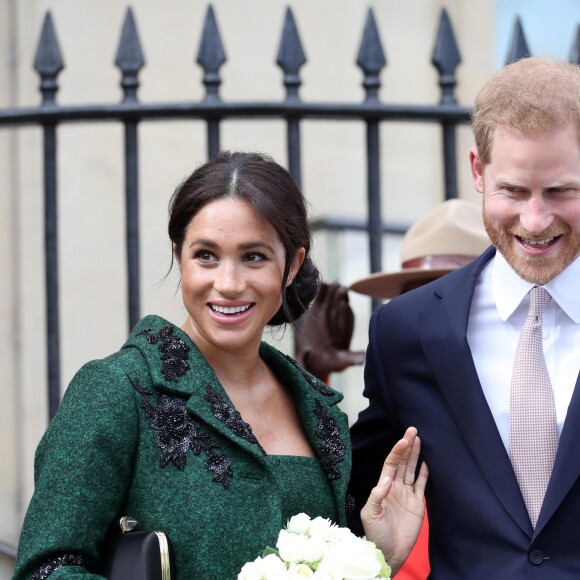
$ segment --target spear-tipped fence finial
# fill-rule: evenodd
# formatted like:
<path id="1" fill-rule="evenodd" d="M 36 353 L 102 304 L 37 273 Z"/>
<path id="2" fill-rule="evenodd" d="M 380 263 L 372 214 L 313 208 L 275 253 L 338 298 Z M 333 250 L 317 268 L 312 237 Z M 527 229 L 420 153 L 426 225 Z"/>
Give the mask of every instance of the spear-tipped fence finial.
<path id="1" fill-rule="evenodd" d="M 456 68 L 461 62 L 461 56 L 458 48 L 450 19 L 446 10 L 442 8 L 435 44 L 432 55 L 432 63 L 439 72 L 439 84 L 442 91 L 441 100 L 441 104 L 456 104 L 457 101 L 454 95 L 454 89 L 457 83 L 455 75 Z"/>
<path id="2" fill-rule="evenodd" d="M 226 54 L 221 39 L 212 5 L 210 4 L 205 18 L 203 30 L 197 56 L 197 61 L 204 70 L 204 75 L 203 82 L 206 87 L 206 98 L 214 97 L 219 100 L 219 86 L 221 83 L 221 78 L 219 74 L 219 69 L 226 61 Z"/>
<path id="3" fill-rule="evenodd" d="M 505 65 L 511 64 L 517 61 L 530 56 L 530 53 L 519 15 L 516 19 L 512 35 L 511 44 L 507 55 Z"/>
<path id="4" fill-rule="evenodd" d="M 570 53 L 568 58 L 569 62 L 580 66 L 580 25 L 578 25 L 575 36 Z"/>
<path id="5" fill-rule="evenodd" d="M 140 70 L 145 64 L 145 59 L 142 50 L 132 9 L 128 7 L 122 30 L 121 37 L 115 61 L 115 65 L 121 70 L 122 74 L 121 86 L 123 89 L 123 102 L 137 102 L 137 90 L 139 86 L 138 74 Z"/>
<path id="6" fill-rule="evenodd" d="M 284 23 L 282 36 L 279 48 L 276 62 L 284 72 L 284 84 L 287 90 L 287 98 L 298 98 L 298 91 L 302 82 L 299 75 L 299 70 L 307 61 L 295 20 L 291 8 L 287 7 Z"/>
<path id="7" fill-rule="evenodd" d="M 55 103 L 58 86 L 56 79 L 58 75 L 64 68 L 64 64 L 50 11 L 47 11 L 43 24 L 40 37 L 35 56 L 34 63 L 34 68 L 39 74 L 41 78 L 40 89 L 42 95 L 42 105 L 49 105 Z"/>
<path id="8" fill-rule="evenodd" d="M 366 91 L 366 100 L 377 100 L 380 86 L 380 73 L 387 63 L 372 8 L 369 8 L 366 20 L 362 39 L 356 63 L 361 68 L 365 75 L 363 85 Z"/>

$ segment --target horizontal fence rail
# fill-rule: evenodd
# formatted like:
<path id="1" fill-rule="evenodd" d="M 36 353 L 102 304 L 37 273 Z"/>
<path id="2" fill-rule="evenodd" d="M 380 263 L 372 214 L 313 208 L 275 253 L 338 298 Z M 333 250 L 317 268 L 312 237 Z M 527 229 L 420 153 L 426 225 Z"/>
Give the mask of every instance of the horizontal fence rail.
<path id="1" fill-rule="evenodd" d="M 17 549 L 13 546 L 9 544 L 2 542 L 0 542 L 0 554 L 2 554 L 14 560 L 16 559 L 17 551 Z"/>
<path id="2" fill-rule="evenodd" d="M 299 97 L 300 71 L 306 59 L 292 10 L 286 10 L 276 62 L 284 73 L 285 99 L 275 102 L 223 101 L 219 93 L 221 83 L 220 68 L 227 60 L 213 8 L 210 4 L 207 11 L 196 60 L 204 71 L 205 98 L 197 102 L 143 103 L 138 100 L 139 74 L 145 63 L 133 12 L 129 7 L 124 21 L 115 63 L 121 72 L 122 102 L 113 104 L 85 105 L 60 105 L 55 101 L 58 90 L 57 78 L 64 65 L 52 17 L 48 11 L 43 23 L 34 64 L 40 78 L 41 104 L 37 107 L 0 109 L 0 127 L 41 126 L 44 136 L 45 259 L 49 417 L 54 417 L 60 402 L 60 343 L 58 285 L 58 224 L 57 207 L 58 125 L 80 121 L 123 123 L 125 131 L 125 151 L 126 246 L 128 290 L 128 322 L 131 329 L 140 317 L 138 140 L 137 127 L 140 122 L 169 119 L 200 119 L 206 122 L 207 153 L 210 158 L 220 150 L 220 123 L 226 119 L 282 119 L 286 121 L 286 145 L 289 171 L 297 183 L 301 185 L 301 122 L 308 119 L 358 121 L 366 124 L 367 223 L 325 218 L 313 223 L 313 227 L 335 230 L 365 230 L 368 235 L 371 273 L 381 270 L 381 240 L 384 232 L 403 234 L 407 226 L 383 223 L 381 210 L 379 129 L 382 122 L 403 121 L 440 124 L 441 130 L 442 154 L 445 198 L 457 198 L 456 151 L 456 126 L 470 122 L 471 108 L 458 105 L 454 92 L 457 83 L 455 72 L 461 60 L 452 25 L 446 10 L 441 10 L 431 61 L 439 73 L 440 103 L 419 105 L 381 103 L 379 99 L 380 75 L 387 62 L 373 11 L 368 10 L 356 63 L 363 73 L 364 101 L 356 103 L 305 102 Z M 530 55 L 519 17 L 515 23 L 506 64 Z M 580 27 L 569 56 L 572 62 L 580 63 Z"/>

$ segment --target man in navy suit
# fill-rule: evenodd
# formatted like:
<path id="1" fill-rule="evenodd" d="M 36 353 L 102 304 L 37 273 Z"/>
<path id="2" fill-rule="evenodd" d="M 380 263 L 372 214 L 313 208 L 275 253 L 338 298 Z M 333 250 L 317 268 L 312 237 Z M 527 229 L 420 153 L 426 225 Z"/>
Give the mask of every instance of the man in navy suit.
<path id="1" fill-rule="evenodd" d="M 393 300 L 377 309 L 371 319 L 365 373 L 365 395 L 370 402 L 353 427 L 353 474 L 351 489 L 356 505 L 352 525 L 356 530 L 361 507 L 366 525 L 388 524 L 391 538 L 384 550 L 397 571 L 406 540 L 393 518 L 408 524 L 408 508 L 422 515 L 421 493 L 414 493 L 415 477 L 401 476 L 388 485 L 405 485 L 410 497 L 406 503 L 394 505 L 401 492 L 384 494 L 378 484 L 385 454 L 412 425 L 420 434 L 422 458 L 430 470 L 426 491 L 430 530 L 431 579 L 436 580 L 507 578 L 511 580 L 580 579 L 580 68 L 566 63 L 530 57 L 502 69 L 483 88 L 476 100 L 472 119 L 476 146 L 469 152 L 474 186 L 483 196 L 483 221 L 493 245 L 471 264 Z M 541 285 L 552 296 L 543 313 L 542 345 L 553 392 L 557 429 L 557 453 L 536 524 L 530 516 L 510 459 L 510 386 L 516 348 L 528 311 L 530 289 Z M 533 437 L 528 443 L 531 451 L 540 453 L 538 441 Z"/>

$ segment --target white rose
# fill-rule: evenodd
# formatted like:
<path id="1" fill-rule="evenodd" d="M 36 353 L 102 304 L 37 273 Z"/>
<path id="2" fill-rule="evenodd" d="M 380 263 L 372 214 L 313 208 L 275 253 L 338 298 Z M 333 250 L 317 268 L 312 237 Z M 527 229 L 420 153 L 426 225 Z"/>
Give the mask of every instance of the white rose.
<path id="1" fill-rule="evenodd" d="M 324 537 L 325 541 L 329 544 L 334 544 L 343 541 L 348 541 L 357 537 L 347 528 L 341 527 L 334 525 L 329 528 Z"/>
<path id="2" fill-rule="evenodd" d="M 322 557 L 324 549 L 324 542 L 319 538 L 309 538 L 303 535 L 299 535 L 291 533 L 283 529 L 279 535 L 276 547 L 280 553 L 280 557 L 286 562 L 301 563 L 299 562 L 313 563 L 318 562 Z"/>
<path id="3" fill-rule="evenodd" d="M 306 536 L 297 534 L 291 533 L 286 530 L 281 530 L 279 534 L 276 546 L 283 561 L 288 562 L 297 562 L 304 561 L 304 558 L 306 550 L 306 543 L 308 539 Z"/>
<path id="4" fill-rule="evenodd" d="M 242 568 L 238 574 L 237 580 L 260 580 L 261 577 L 255 562 L 247 562 Z"/>
<path id="5" fill-rule="evenodd" d="M 283 561 L 275 554 L 270 554 L 259 560 L 258 567 L 264 579 L 270 580 L 274 580 L 285 575 L 286 571 L 286 567 Z"/>
<path id="6" fill-rule="evenodd" d="M 306 548 L 306 556 L 303 562 L 311 563 L 315 563 L 320 561 L 326 548 L 325 542 L 320 538 L 315 537 L 311 538 L 308 538 L 305 548 Z"/>
<path id="7" fill-rule="evenodd" d="M 298 534 L 306 535 L 308 531 L 310 525 L 311 519 L 308 515 L 304 513 L 300 513 L 290 518 L 287 526 L 287 530 L 293 533 Z"/>
<path id="8" fill-rule="evenodd" d="M 315 517 L 311 522 L 309 528 L 308 535 L 313 536 L 311 537 L 318 536 L 324 537 L 329 530 L 331 529 L 332 523 L 329 519 L 327 519 L 320 517 Z"/>
<path id="9" fill-rule="evenodd" d="M 295 579 L 310 578 L 314 578 L 314 573 L 308 565 L 304 564 L 292 564 L 288 570 L 287 574 L 287 578 Z"/>
<path id="10" fill-rule="evenodd" d="M 255 560 L 244 565 L 238 575 L 237 580 L 276 580 L 279 578 L 283 578 L 286 572 L 286 567 L 282 560 L 275 554 L 270 554 L 263 558 L 260 557 Z"/>
<path id="11" fill-rule="evenodd" d="M 381 565 L 376 556 L 376 549 L 370 544 L 360 538 L 356 538 L 339 542 L 329 547 L 326 551 L 323 559 L 319 567 L 320 571 L 336 578 L 347 578 L 350 580 L 374 580 L 379 574 L 381 570 Z"/>

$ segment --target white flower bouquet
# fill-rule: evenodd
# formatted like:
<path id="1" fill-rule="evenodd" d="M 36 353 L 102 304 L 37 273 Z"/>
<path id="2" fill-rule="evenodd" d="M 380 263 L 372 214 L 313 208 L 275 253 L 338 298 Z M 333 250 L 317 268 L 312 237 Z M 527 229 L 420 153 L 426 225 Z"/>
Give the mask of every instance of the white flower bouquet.
<path id="1" fill-rule="evenodd" d="M 280 531 L 276 545 L 276 549 L 266 548 L 263 556 L 245 564 L 238 575 L 237 580 L 275 580 L 312 578 L 318 580 L 367 580 L 390 579 L 391 569 L 385 561 L 383 554 L 373 543 L 355 535 L 346 528 L 340 527 L 328 520 L 320 517 L 312 519 L 306 514 L 302 513 L 292 517 L 285 528 Z"/>

